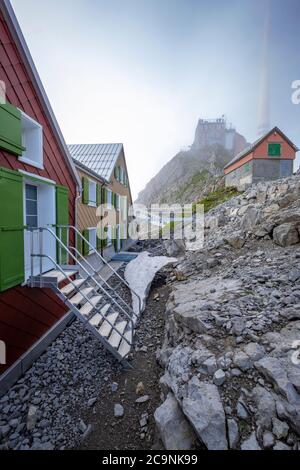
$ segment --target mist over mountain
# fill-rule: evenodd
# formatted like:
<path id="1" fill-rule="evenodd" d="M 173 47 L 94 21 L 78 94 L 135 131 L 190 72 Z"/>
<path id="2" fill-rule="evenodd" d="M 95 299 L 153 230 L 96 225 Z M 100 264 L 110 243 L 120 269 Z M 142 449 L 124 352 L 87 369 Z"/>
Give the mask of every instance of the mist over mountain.
<path id="1" fill-rule="evenodd" d="M 234 156 L 245 148 L 248 144 L 245 138 L 240 134 L 232 126 L 228 126 L 224 117 L 212 120 L 208 120 L 200 119 L 195 132 L 195 138 L 193 143 L 188 150 L 181 151 L 174 156 L 159 172 L 156 176 L 149 181 L 144 190 L 139 193 L 137 203 L 144 204 L 148 206 L 155 203 L 187 203 L 195 201 L 199 199 L 208 192 L 213 191 L 216 186 L 222 184 L 223 176 L 223 168 Z"/>

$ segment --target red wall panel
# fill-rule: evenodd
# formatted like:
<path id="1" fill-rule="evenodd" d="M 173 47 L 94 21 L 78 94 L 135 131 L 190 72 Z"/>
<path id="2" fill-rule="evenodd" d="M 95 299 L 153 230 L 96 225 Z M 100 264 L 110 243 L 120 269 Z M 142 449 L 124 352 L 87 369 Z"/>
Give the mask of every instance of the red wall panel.
<path id="1" fill-rule="evenodd" d="M 75 222 L 75 208 L 76 186 L 73 176 L 56 140 L 43 108 L 40 102 L 25 66 L 0 11 L 0 80 L 4 81 L 6 86 L 7 100 L 43 125 L 44 149 L 44 170 L 40 170 L 29 165 L 21 163 L 16 156 L 0 150 L 0 166 L 12 169 L 21 169 L 53 180 L 58 184 L 69 187 L 69 221 L 73 226 Z M 0 294 L 0 339 L 6 343 L 7 351 L 7 366 L 0 366 L 0 374 L 23 354 L 63 316 L 67 310 L 65 306 L 51 290 L 43 289 L 32 289 L 25 287 L 18 287 Z"/>

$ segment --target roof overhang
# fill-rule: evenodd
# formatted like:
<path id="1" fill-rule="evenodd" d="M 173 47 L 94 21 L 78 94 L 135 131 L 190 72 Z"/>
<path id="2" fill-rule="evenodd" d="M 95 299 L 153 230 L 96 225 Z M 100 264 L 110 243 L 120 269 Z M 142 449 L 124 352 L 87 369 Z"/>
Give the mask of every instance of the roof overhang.
<path id="1" fill-rule="evenodd" d="M 75 167 L 88 175 L 93 177 L 98 180 L 103 184 L 109 184 L 109 181 L 108 181 L 104 178 L 100 176 L 99 175 L 99 174 L 88 168 L 88 167 L 77 160 L 75 159 L 73 159 L 73 160 Z"/>
<path id="2" fill-rule="evenodd" d="M 74 180 L 77 184 L 80 189 L 81 187 L 81 182 L 70 154 L 59 126 L 40 78 L 32 58 L 24 37 L 17 19 L 11 4 L 9 0 L 1 0 L 0 8 L 20 54 L 21 54 L 27 72 L 33 85 L 54 134 Z"/>

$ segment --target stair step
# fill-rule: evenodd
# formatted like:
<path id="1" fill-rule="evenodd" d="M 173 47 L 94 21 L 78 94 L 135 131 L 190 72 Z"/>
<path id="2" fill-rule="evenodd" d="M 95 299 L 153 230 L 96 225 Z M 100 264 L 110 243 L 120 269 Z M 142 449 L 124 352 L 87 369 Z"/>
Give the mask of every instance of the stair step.
<path id="1" fill-rule="evenodd" d="M 96 328 L 97 328 L 103 319 L 103 316 L 100 314 L 98 313 L 94 315 L 89 321 L 90 324 Z"/>
<path id="2" fill-rule="evenodd" d="M 131 347 L 123 338 L 118 348 L 118 352 L 122 358 L 126 357 L 130 351 L 131 349 Z M 131 329 L 126 332 L 125 331 L 124 337 L 131 343 L 132 343 L 133 335 L 133 333 Z"/>
<path id="3" fill-rule="evenodd" d="M 101 335 L 105 338 L 106 338 L 109 336 L 112 329 L 112 326 L 105 320 L 102 324 L 99 330 L 98 330 Z M 110 322 L 113 326 L 115 324 L 117 319 L 119 315 L 117 312 L 114 312 L 106 317 Z"/>
<path id="4" fill-rule="evenodd" d="M 70 295 L 75 289 L 74 284 L 78 289 L 85 281 L 85 279 L 77 279 L 73 281 L 73 284 L 71 283 L 68 284 L 59 290 L 66 296 Z"/>
<path id="5" fill-rule="evenodd" d="M 67 270 L 63 272 L 66 274 L 61 273 L 61 271 L 57 270 L 53 270 L 43 274 L 42 277 L 43 278 L 53 278 L 56 280 L 57 278 L 57 282 L 58 284 L 66 279 L 66 276 L 70 277 L 78 273 L 78 270 L 76 269 L 72 270 Z"/>
<path id="6" fill-rule="evenodd" d="M 117 349 L 120 343 L 122 338 L 121 336 L 125 330 L 127 323 L 126 321 L 122 321 L 115 326 L 116 330 L 113 330 L 108 340 L 111 346 Z"/>
<path id="7" fill-rule="evenodd" d="M 106 304 L 101 310 L 101 315 L 102 313 L 103 317 L 105 317 L 108 311 L 111 306 L 110 304 Z"/>
<path id="8" fill-rule="evenodd" d="M 89 298 L 90 302 L 86 302 L 79 310 L 80 313 L 85 316 L 88 316 L 97 305 L 100 301 L 102 298 L 102 296 L 95 296 L 93 297 Z"/>
<path id="9" fill-rule="evenodd" d="M 87 296 L 94 290 L 93 287 L 83 289 L 81 292 L 79 292 L 74 296 L 71 298 L 70 297 L 70 302 L 75 306 L 79 305 L 84 299 L 84 295 Z"/>

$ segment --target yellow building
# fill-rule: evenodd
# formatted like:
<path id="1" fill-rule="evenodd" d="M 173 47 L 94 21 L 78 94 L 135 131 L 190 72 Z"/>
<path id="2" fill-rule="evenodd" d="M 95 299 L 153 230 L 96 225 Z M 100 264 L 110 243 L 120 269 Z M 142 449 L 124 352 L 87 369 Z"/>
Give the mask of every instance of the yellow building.
<path id="1" fill-rule="evenodd" d="M 77 202 L 77 227 L 94 248 L 100 251 L 106 257 L 111 257 L 114 252 L 124 250 L 128 245 L 128 209 L 132 204 L 132 200 L 123 144 L 85 144 L 81 145 L 69 145 L 69 149 L 79 175 L 82 181 L 82 193 L 81 197 Z M 116 218 L 114 225 L 108 225 L 106 217 L 103 219 L 98 208 L 104 204 L 110 204 L 116 209 Z M 107 236 L 106 240 L 102 240 L 97 236 L 99 233 L 99 226 L 106 227 Z M 84 255 L 88 255 L 90 250 L 88 246 L 79 246 Z"/>

